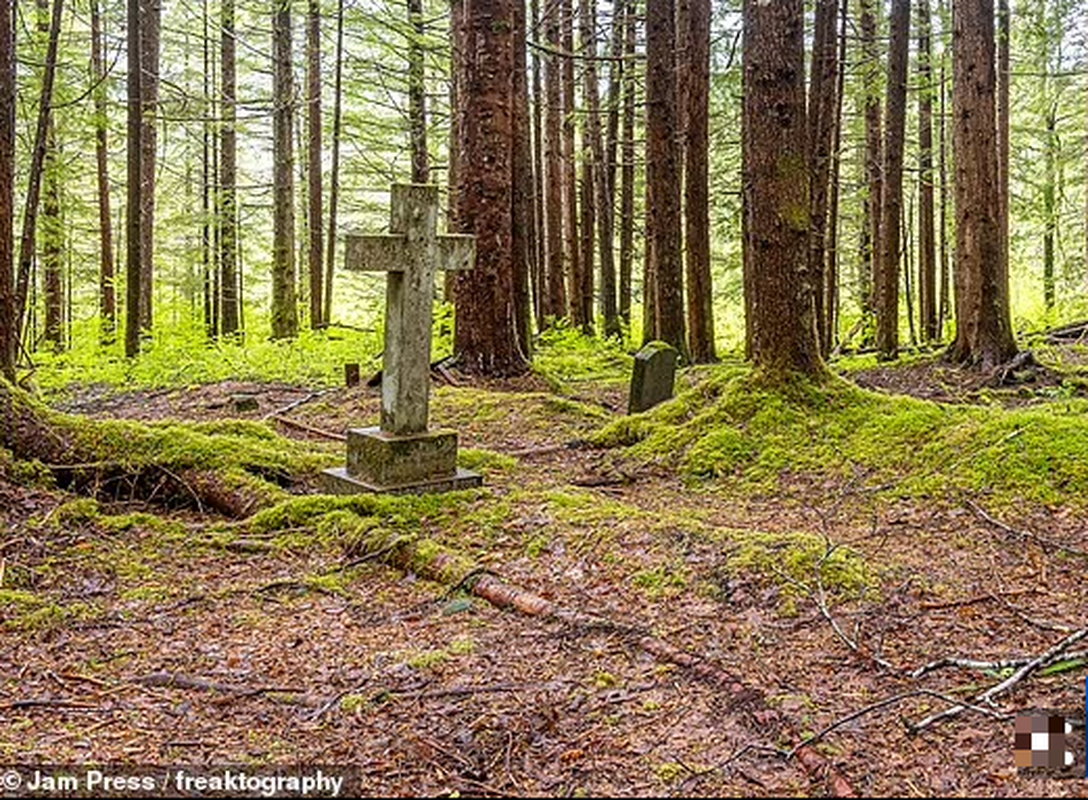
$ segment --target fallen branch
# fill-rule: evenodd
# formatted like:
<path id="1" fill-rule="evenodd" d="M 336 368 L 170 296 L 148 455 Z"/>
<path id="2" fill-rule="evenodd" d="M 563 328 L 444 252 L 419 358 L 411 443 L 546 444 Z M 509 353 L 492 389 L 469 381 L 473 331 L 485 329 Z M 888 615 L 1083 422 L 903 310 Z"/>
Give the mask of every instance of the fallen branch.
<path id="1" fill-rule="evenodd" d="M 331 440 L 344 442 L 348 439 L 345 435 L 320 429 L 278 414 L 273 414 L 269 418 L 290 428 Z"/>
<path id="2" fill-rule="evenodd" d="M 141 685 L 150 687 L 173 688 L 213 692 L 243 696 L 253 696 L 271 693 L 283 693 L 288 694 L 297 692 L 297 688 L 268 686 L 260 687 L 249 687 L 232 684 L 226 684 L 195 678 L 178 673 L 158 672 L 134 678 L 132 682 Z"/>
<path id="3" fill-rule="evenodd" d="M 952 667 L 982 671 L 1000 671 L 1019 668 L 1031 662 L 1034 658 L 1023 658 L 992 661 L 985 661 L 947 657 L 927 663 L 911 672 L 909 676 L 916 679 L 938 669 Z M 1063 658 L 1068 660 L 1088 658 L 1088 650 L 1078 650 L 1062 654 Z"/>
<path id="4" fill-rule="evenodd" d="M 1064 656 L 1069 647 L 1083 639 L 1088 638 L 1088 626 L 1067 637 L 1042 654 L 1019 667 L 1010 677 L 979 695 L 975 699 L 976 703 L 986 703 L 992 705 L 994 698 L 1006 693 L 1024 680 L 1035 671 L 1046 666 Z M 969 707 L 963 704 L 957 704 L 944 711 L 931 715 L 910 727 L 911 733 L 917 733 L 938 722 L 958 715 Z"/>
<path id="5" fill-rule="evenodd" d="M 331 391 L 327 389 L 315 392 L 311 392 L 302 398 L 294 401 L 283 407 L 267 414 L 262 418 L 266 420 L 285 415 L 291 411 L 316 399 Z"/>
<path id="6" fill-rule="evenodd" d="M 82 710 L 102 710 L 100 706 L 92 703 L 63 699 L 35 698 L 29 698 L 0 704 L 0 710 L 13 710 L 29 708 L 46 707 Z"/>
<path id="7" fill-rule="evenodd" d="M 1049 548 L 1088 559 L 1088 551 L 1081 550 L 1050 539 L 1034 532 L 1019 530 L 995 518 L 989 514 L 979 505 L 968 498 L 966 505 L 985 522 L 1009 534 L 1021 539 L 1031 539 L 1045 548 Z"/>

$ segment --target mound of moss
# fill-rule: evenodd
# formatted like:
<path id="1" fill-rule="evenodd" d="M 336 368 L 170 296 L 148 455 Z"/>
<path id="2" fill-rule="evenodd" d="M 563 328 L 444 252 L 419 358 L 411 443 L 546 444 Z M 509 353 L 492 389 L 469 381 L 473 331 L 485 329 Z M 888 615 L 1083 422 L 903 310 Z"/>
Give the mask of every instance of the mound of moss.
<path id="1" fill-rule="evenodd" d="M 769 386 L 742 366 L 721 367 L 699 386 L 646 413 L 621 419 L 598 431 L 592 441 L 602 447 L 624 447 L 635 460 L 662 462 L 694 478 L 724 479 L 744 488 L 772 491 L 783 477 L 803 475 L 842 480 L 853 478 L 896 495 L 913 497 L 942 496 L 959 492 L 989 492 L 995 502 L 1085 505 L 1088 495 L 1088 401 L 1066 400 L 1020 409 L 951 405 L 866 391 L 839 378 L 816 384 L 797 377 L 784 385 Z"/>

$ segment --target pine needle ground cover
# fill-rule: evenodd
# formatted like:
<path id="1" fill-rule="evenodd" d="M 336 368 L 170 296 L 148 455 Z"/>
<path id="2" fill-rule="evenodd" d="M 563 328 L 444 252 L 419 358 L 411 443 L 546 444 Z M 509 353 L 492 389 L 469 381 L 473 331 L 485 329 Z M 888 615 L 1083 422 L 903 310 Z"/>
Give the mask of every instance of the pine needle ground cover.
<path id="1" fill-rule="evenodd" d="M 329 498 L 308 492 L 308 475 L 339 455 L 339 443 L 320 436 L 374 420 L 379 402 L 375 389 L 240 382 L 65 396 L 89 442 L 174 440 L 184 452 L 151 447 L 150 461 L 271 476 L 270 491 L 248 515 L 230 518 L 187 502 L 59 490 L 51 466 L 4 458 L 0 486 L 4 565 L 0 591 L 0 754 L 19 762 L 351 763 L 370 793 L 822 795 L 828 787 L 785 754 L 805 740 L 860 793 L 880 794 L 1078 795 L 1079 783 L 1019 779 L 1013 766 L 1011 723 L 970 712 L 916 734 L 908 727 L 955 701 L 970 701 L 1009 673 L 1001 663 L 1038 655 L 1085 624 L 1082 425 L 1078 397 L 1044 398 L 1018 409 L 944 404 L 864 391 L 842 380 L 768 390 L 737 364 L 684 374 L 677 400 L 639 417 L 618 416 L 628 364 L 623 353 L 585 350 L 575 373 L 558 354 L 543 377 L 436 388 L 433 420 L 460 430 L 463 461 L 487 475 L 483 489 L 427 498 Z M 1087 667 L 1075 651 L 1040 670 L 997 704 L 1003 709 L 1077 706 Z M 754 693 L 744 702 L 722 690 L 697 664 L 727 672 Z M 948 667 L 911 677 L 916 668 L 945 657 L 974 659 L 991 667 Z M 257 410 L 238 412 L 229 399 L 240 390 L 259 398 Z M 306 428 L 279 424 L 277 412 Z"/>

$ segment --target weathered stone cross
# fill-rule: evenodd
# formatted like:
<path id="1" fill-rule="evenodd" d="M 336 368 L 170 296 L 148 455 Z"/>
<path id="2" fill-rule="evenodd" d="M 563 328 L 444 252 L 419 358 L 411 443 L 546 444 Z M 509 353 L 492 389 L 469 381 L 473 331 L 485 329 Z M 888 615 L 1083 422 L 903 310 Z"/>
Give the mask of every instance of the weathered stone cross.
<path id="1" fill-rule="evenodd" d="M 348 468 L 326 471 L 328 488 L 340 492 L 373 491 L 415 492 L 447 490 L 480 483 L 479 476 L 456 468 L 456 432 L 428 430 L 431 340 L 435 271 L 471 269 L 475 258 L 475 237 L 467 235 L 437 235 L 438 186 L 418 184 L 396 184 L 392 187 L 390 235 L 349 234 L 346 238 L 345 267 L 351 270 L 388 273 L 387 284 L 380 429 L 348 430 Z"/>

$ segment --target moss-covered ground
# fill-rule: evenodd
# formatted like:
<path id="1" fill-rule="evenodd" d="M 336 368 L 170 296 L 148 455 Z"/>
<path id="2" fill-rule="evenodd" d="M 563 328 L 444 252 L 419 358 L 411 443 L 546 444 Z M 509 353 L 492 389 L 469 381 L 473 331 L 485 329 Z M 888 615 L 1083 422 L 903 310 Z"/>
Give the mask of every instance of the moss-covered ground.
<path id="1" fill-rule="evenodd" d="M 420 498 L 314 496 L 308 474 L 340 457 L 336 434 L 377 419 L 376 390 L 233 382 L 109 394 L 68 390 L 63 407 L 112 422 L 94 433 L 142 441 L 150 459 L 174 452 L 207 470 L 258 463 L 299 480 L 276 481 L 261 510 L 244 520 L 145 502 L 92 500 L 50 487 L 45 467 L 0 459 L 0 756 L 11 762 L 248 763 L 350 763 L 368 794 L 821 794 L 825 786 L 762 747 L 791 748 L 798 740 L 756 725 L 714 687 L 683 669 L 651 658 L 625 630 L 654 636 L 736 674 L 807 736 L 868 705 L 922 688 L 967 700 L 998 681 L 1000 672 L 947 668 L 913 680 L 907 671 L 945 655 L 988 661 L 1037 655 L 1088 621 L 1086 510 L 1088 427 L 1076 371 L 1027 395 L 1020 385 L 943 403 L 859 388 L 892 382 L 860 363 L 826 384 L 767 388 L 738 363 L 685 371 L 675 400 L 637 418 L 622 416 L 629 355 L 563 335 L 538 355 L 539 373 L 513 381 L 438 385 L 432 398 L 432 421 L 460 431 L 462 463 L 487 478 L 482 489 Z M 917 694 L 837 728 L 816 746 L 860 792 L 868 794 L 1078 795 L 1080 783 L 1019 778 L 1013 765 L 1011 722 L 970 713 L 913 737 L 905 727 L 945 704 Z M 500 611 L 464 591 L 485 573 L 615 625 L 581 626 Z M 1023 683 L 1000 707 L 1081 707 L 1086 666 L 1072 659 Z M 256 397 L 258 409 L 238 412 L 230 399 L 241 391 Z M 163 672 L 183 678 L 172 686 L 147 678 Z"/>

